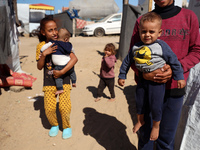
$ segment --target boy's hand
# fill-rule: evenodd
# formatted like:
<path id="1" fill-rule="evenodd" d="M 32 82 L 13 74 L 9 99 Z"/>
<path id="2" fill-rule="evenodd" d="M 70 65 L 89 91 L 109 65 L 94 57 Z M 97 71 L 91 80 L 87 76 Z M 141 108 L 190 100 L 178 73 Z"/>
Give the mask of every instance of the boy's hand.
<path id="1" fill-rule="evenodd" d="M 170 66 L 166 64 L 163 68 L 155 70 L 149 73 L 143 73 L 143 77 L 144 79 L 153 81 L 159 83 L 165 83 L 169 80 L 171 79 L 172 75 L 172 71 Z"/>
<path id="2" fill-rule="evenodd" d="M 184 88 L 186 85 L 186 84 L 185 80 L 179 80 L 177 81 L 178 83 L 178 89 Z"/>
<path id="3" fill-rule="evenodd" d="M 54 42 L 50 47 L 43 51 L 43 55 L 45 56 L 53 53 L 56 52 L 57 46 L 56 44 L 54 47 Z"/>
<path id="4" fill-rule="evenodd" d="M 124 86 L 125 84 L 125 80 L 123 79 L 118 79 L 118 83 L 120 86 Z"/>

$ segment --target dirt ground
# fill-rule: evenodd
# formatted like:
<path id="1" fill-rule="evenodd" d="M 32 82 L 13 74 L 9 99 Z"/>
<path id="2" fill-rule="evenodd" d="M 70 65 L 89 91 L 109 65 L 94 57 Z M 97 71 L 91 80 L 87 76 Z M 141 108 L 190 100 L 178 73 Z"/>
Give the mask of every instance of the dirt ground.
<path id="1" fill-rule="evenodd" d="M 105 36 L 100 38 L 94 37 L 73 37 L 70 40 L 75 50 L 75 53 L 78 58 L 78 62 L 75 66 L 75 70 L 77 75 L 77 88 L 72 88 L 71 95 L 72 109 L 71 114 L 72 138 L 65 140 L 62 139 L 62 127 L 56 137 L 49 137 L 48 134 L 50 127 L 44 111 L 44 107 L 42 87 L 43 81 L 43 71 L 37 71 L 35 57 L 36 46 L 39 40 L 35 37 L 20 37 L 19 48 L 19 53 L 22 70 L 32 75 L 37 78 L 31 89 L 26 89 L 22 87 L 12 87 L 8 90 L 1 88 L 0 103 L 0 150 L 82 150 L 117 150 L 123 147 L 125 150 L 129 147 L 134 150 L 136 150 L 138 140 L 137 135 L 132 133 L 132 130 L 135 119 L 134 89 L 135 90 L 134 74 L 131 69 L 128 74 L 125 87 L 119 87 L 117 83 L 118 75 L 121 62 L 119 59 L 115 66 L 115 84 L 116 102 L 108 102 L 110 95 L 107 89 L 104 92 L 103 98 L 98 102 L 93 102 L 97 92 L 97 88 L 99 81 L 99 73 L 101 61 L 103 54 L 103 49 L 106 44 L 111 42 L 115 44 L 118 49 L 119 43 L 119 36 Z M 60 117 L 58 112 L 59 123 L 60 121 Z"/>

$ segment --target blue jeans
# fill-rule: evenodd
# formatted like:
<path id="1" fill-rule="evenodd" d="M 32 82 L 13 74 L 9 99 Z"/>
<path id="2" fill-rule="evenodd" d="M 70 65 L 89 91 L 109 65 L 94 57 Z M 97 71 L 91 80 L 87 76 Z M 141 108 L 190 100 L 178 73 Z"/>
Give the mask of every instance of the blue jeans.
<path id="1" fill-rule="evenodd" d="M 174 140 L 176 132 L 176 131 L 180 117 L 183 100 L 183 96 L 179 97 L 167 97 L 165 98 L 162 110 L 162 117 L 160 125 L 160 129 L 159 136 L 155 143 L 154 142 L 149 140 L 152 126 L 152 116 L 150 112 L 149 107 L 146 107 L 145 116 L 144 114 L 145 124 L 140 128 L 139 132 L 139 135 L 138 150 L 153 150 L 153 147 L 156 146 L 156 150 L 173 150 L 174 148 Z"/>
<path id="2" fill-rule="evenodd" d="M 63 78 L 65 78 L 68 74 L 70 76 L 72 83 L 76 83 L 76 75 L 74 69 L 74 67 L 72 67 L 68 72 L 60 77 L 55 79 L 55 83 L 56 83 L 57 90 L 63 90 Z M 55 66 L 55 70 L 61 70 L 66 66 Z"/>
<path id="3" fill-rule="evenodd" d="M 162 110 L 164 98 L 165 92 L 165 85 L 167 84 L 162 84 L 147 80 L 143 79 L 140 79 L 137 85 L 136 92 L 136 102 L 137 114 L 144 114 L 146 110 L 145 106 L 146 106 L 147 103 L 149 105 L 150 111 L 152 115 L 152 119 L 155 121 L 160 121 L 162 117 Z M 148 100 L 148 103 L 147 102 Z"/>

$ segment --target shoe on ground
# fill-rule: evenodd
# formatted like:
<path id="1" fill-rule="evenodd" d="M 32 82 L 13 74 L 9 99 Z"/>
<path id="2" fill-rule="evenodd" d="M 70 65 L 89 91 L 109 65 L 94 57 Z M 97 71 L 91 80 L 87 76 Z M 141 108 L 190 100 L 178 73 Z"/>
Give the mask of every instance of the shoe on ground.
<path id="1" fill-rule="evenodd" d="M 49 136 L 52 137 L 58 136 L 57 135 L 59 130 L 59 126 L 52 126 L 49 132 Z"/>
<path id="2" fill-rule="evenodd" d="M 65 139 L 67 139 L 71 137 L 72 135 L 72 129 L 71 128 L 67 128 L 63 130 L 62 138 Z"/>

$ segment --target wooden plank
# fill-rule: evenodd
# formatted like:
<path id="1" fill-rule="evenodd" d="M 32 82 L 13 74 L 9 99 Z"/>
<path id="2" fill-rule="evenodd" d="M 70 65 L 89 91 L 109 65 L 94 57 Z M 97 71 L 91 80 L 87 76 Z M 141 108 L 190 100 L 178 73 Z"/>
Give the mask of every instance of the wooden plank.
<path id="1" fill-rule="evenodd" d="M 149 7 L 148 11 L 152 11 L 152 2 L 154 1 L 150 0 L 149 1 Z"/>

